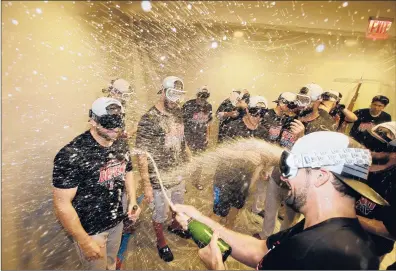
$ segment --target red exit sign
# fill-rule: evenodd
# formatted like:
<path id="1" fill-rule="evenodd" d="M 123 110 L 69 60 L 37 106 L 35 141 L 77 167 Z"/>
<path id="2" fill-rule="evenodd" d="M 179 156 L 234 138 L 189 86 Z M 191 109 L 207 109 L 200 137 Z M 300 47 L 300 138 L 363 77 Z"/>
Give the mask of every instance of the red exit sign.
<path id="1" fill-rule="evenodd" d="M 386 39 L 389 37 L 388 33 L 391 26 L 393 22 L 393 18 L 369 17 L 368 28 L 367 27 L 366 37 L 372 39 Z"/>

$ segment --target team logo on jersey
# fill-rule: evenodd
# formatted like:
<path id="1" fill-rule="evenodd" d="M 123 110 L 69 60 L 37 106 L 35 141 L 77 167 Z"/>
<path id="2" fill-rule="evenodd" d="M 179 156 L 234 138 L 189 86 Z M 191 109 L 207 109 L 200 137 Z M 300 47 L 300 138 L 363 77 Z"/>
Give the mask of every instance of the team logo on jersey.
<path id="1" fill-rule="evenodd" d="M 279 137 L 281 130 L 282 126 L 271 126 L 269 130 L 269 139 L 271 140 L 275 140 Z"/>
<path id="2" fill-rule="evenodd" d="M 363 197 L 362 197 L 357 201 L 355 206 L 358 211 L 365 215 L 367 215 L 371 213 L 374 209 L 376 206 L 376 204 L 369 200 Z"/>
<path id="3" fill-rule="evenodd" d="M 198 112 L 194 113 L 192 118 L 195 123 L 204 124 L 208 122 L 209 120 L 209 114 L 206 113 L 201 111 L 202 112 Z"/>
<path id="4" fill-rule="evenodd" d="M 296 140 L 296 136 L 288 131 L 286 130 L 284 130 L 281 137 L 280 141 L 280 145 L 287 148 L 291 148 L 294 144 Z"/>
<path id="5" fill-rule="evenodd" d="M 114 185 L 116 180 L 120 180 L 124 181 L 125 174 L 126 168 L 126 163 L 124 162 L 120 162 L 119 160 L 113 159 L 115 160 L 110 160 L 106 165 L 100 168 L 100 171 L 99 184 L 106 186 L 109 190 L 113 190 L 114 189 Z"/>
<path id="6" fill-rule="evenodd" d="M 361 123 L 358 128 L 359 131 L 363 132 L 367 130 L 370 130 L 373 126 L 374 128 L 374 124 L 371 122 L 367 122 L 369 123 Z"/>

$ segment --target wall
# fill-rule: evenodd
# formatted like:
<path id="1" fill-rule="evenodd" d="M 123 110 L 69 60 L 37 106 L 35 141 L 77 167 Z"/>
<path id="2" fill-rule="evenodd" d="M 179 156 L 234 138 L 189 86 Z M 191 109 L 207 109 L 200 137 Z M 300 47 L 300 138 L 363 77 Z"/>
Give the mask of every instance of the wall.
<path id="1" fill-rule="evenodd" d="M 348 104 L 358 83 L 336 82 L 336 79 L 358 79 L 362 76 L 370 81 L 364 81 L 360 89 L 360 95 L 354 108 L 356 109 L 369 106 L 372 97 L 378 94 L 383 94 L 390 98 L 391 102 L 386 109 L 394 118 L 396 117 L 395 74 L 395 41 L 380 42 L 376 41 L 362 40 L 354 47 L 349 47 L 344 44 L 345 38 L 341 37 L 338 47 L 333 45 L 337 42 L 337 37 L 331 37 L 320 35 L 306 35 L 302 34 L 290 48 L 264 49 L 255 49 L 236 42 L 222 43 L 221 47 L 217 48 L 218 52 L 214 57 L 206 59 L 203 73 L 199 72 L 200 67 L 188 72 L 185 78 L 194 82 L 189 86 L 193 93 L 196 87 L 206 83 L 212 90 L 211 101 L 217 104 L 222 101 L 233 88 L 247 87 L 254 95 L 263 95 L 270 101 L 274 100 L 282 91 L 296 91 L 304 85 L 310 82 L 316 82 L 325 89 L 334 89 L 339 91 L 344 95 L 343 102 Z M 310 43 L 306 43 L 311 37 L 322 40 L 318 44 L 323 42 L 326 46 L 324 51 L 320 53 L 315 51 L 315 47 Z"/>
<path id="2" fill-rule="evenodd" d="M 356 46 L 348 47 L 344 41 L 347 37 L 336 35 L 318 35 L 261 29 L 261 38 L 232 39 L 220 42 L 217 49 L 210 48 L 210 34 L 202 42 L 192 39 L 172 39 L 168 42 L 144 33 L 137 39 L 136 34 L 142 29 L 151 30 L 162 25 L 145 25 L 123 14 L 109 21 L 107 12 L 99 3 L 48 2 L 3 2 L 2 103 L 3 112 L 2 129 L 3 158 L 2 163 L 2 247 L 3 269 L 74 268 L 76 263 L 73 248 L 54 218 L 52 211 L 51 188 L 52 161 L 57 151 L 69 141 L 87 128 L 87 116 L 90 105 L 110 80 L 116 77 L 123 77 L 131 81 L 135 88 L 136 94 L 130 105 L 131 119 L 138 119 L 155 101 L 159 84 L 164 76 L 173 74 L 184 77 L 189 99 L 194 97 L 196 88 L 206 83 L 213 92 L 210 100 L 216 109 L 220 102 L 227 97 L 232 88 L 246 87 L 254 94 L 264 95 L 271 102 L 282 91 L 295 91 L 306 83 L 314 81 L 326 88 L 340 90 L 348 101 L 356 83 L 334 83 L 335 78 L 369 78 L 383 83 L 363 83 L 356 108 L 367 107 L 371 96 L 381 93 L 391 98 L 391 103 L 386 110 L 396 119 L 395 98 L 395 41 L 366 41 L 359 37 Z M 125 29 L 134 35 L 129 38 L 111 39 L 112 35 L 121 34 Z M 322 42 L 327 46 L 323 53 L 315 53 L 315 46 Z M 164 66 L 159 66 L 158 56 L 167 55 Z M 153 40 L 165 46 L 155 49 L 149 46 Z M 130 24 L 120 29 L 116 26 L 121 20 Z M 92 23 L 99 20 L 103 22 L 102 26 Z M 275 38 L 266 38 L 267 34 Z M 177 36 L 184 32 L 179 30 Z"/>

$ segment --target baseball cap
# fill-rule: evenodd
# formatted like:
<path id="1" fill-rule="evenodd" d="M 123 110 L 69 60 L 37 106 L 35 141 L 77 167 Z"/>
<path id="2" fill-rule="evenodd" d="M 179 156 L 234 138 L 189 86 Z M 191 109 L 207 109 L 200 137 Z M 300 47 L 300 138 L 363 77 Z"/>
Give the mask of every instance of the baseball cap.
<path id="1" fill-rule="evenodd" d="M 277 103 L 281 101 L 286 102 L 293 102 L 297 100 L 297 94 L 290 92 L 285 92 L 281 93 L 277 99 L 277 100 L 272 101 Z"/>
<path id="2" fill-rule="evenodd" d="M 286 177 L 291 176 L 296 174 L 299 168 L 319 168 L 326 169 L 333 173 L 335 177 L 355 191 L 370 200 L 380 205 L 388 205 L 390 204 L 367 184 L 369 169 L 371 162 L 371 155 L 369 150 L 364 148 L 355 141 L 347 136 L 341 133 L 325 131 L 320 131 L 309 134 L 297 140 L 290 152 L 284 151 L 281 158 L 280 165 L 282 175 Z"/>
<path id="3" fill-rule="evenodd" d="M 301 94 L 308 95 L 311 99 L 313 101 L 317 101 L 323 92 L 323 90 L 319 85 L 312 83 L 305 85 L 302 89 L 301 87 L 299 94 Z"/>
<path id="4" fill-rule="evenodd" d="M 321 98 L 325 101 L 331 101 L 336 102 L 340 100 L 340 93 L 336 91 L 332 90 L 326 90 L 321 94 Z M 342 98 L 342 95 L 341 96 Z"/>
<path id="5" fill-rule="evenodd" d="M 373 96 L 372 103 L 378 101 L 385 105 L 385 106 L 389 104 L 389 98 L 385 97 L 387 96 L 380 95 L 378 95 L 374 97 Z"/>
<path id="6" fill-rule="evenodd" d="M 120 113 L 124 113 L 124 109 L 120 101 L 116 100 L 117 99 L 106 97 L 101 97 L 94 101 L 91 108 L 92 111 L 95 115 L 100 117 L 106 115 L 110 115 L 112 114 L 109 109 L 110 105 L 115 105 L 119 106 L 120 110 L 119 111 Z"/>
<path id="7" fill-rule="evenodd" d="M 262 96 L 251 96 L 249 102 L 248 107 L 251 108 L 258 107 L 262 107 L 266 108 L 268 107 L 268 103 L 266 99 Z"/>
<path id="8" fill-rule="evenodd" d="M 112 80 L 110 87 L 119 91 L 120 93 L 125 94 L 127 93 L 130 94 L 132 93 L 132 89 L 130 84 L 129 82 L 125 80 L 120 78 L 121 79 L 117 79 L 113 81 Z"/>
<path id="9" fill-rule="evenodd" d="M 207 86 L 205 86 L 207 85 L 203 86 L 197 89 L 197 93 L 210 93 L 210 92 Z"/>
<path id="10" fill-rule="evenodd" d="M 94 101 L 91 108 L 89 116 L 97 122 L 102 126 L 107 129 L 120 128 L 124 128 L 124 109 L 120 101 L 113 98 L 105 97 L 101 97 Z"/>
<path id="11" fill-rule="evenodd" d="M 198 97 L 206 98 L 210 97 L 210 92 L 207 86 L 205 85 L 206 86 L 202 86 L 202 87 L 197 89 L 197 93 Z"/>
<path id="12" fill-rule="evenodd" d="M 176 102 L 182 99 L 182 98 L 186 92 L 185 90 L 184 92 L 184 85 L 183 81 L 179 77 L 173 76 L 168 76 L 163 80 L 161 88 L 157 94 L 161 94 L 163 90 L 164 92 L 165 90 L 166 98 L 172 102 Z"/>
<path id="13" fill-rule="evenodd" d="M 132 88 L 129 82 L 123 79 L 119 78 L 111 81 L 108 87 L 102 90 L 103 93 L 107 93 L 110 95 L 109 97 L 113 96 L 112 92 L 118 95 L 121 95 L 121 99 L 123 102 L 128 101 L 131 96 L 133 92 Z"/>

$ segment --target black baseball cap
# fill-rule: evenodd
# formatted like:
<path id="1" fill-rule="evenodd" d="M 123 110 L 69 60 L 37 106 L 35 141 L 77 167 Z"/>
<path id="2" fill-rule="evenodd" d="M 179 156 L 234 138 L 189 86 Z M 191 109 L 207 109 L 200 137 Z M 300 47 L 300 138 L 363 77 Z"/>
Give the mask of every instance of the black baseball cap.
<path id="1" fill-rule="evenodd" d="M 373 103 L 378 101 L 379 102 L 385 105 L 385 106 L 389 104 L 389 98 L 385 97 L 387 96 L 380 95 L 376 95 L 378 96 L 373 97 L 372 102 Z"/>

